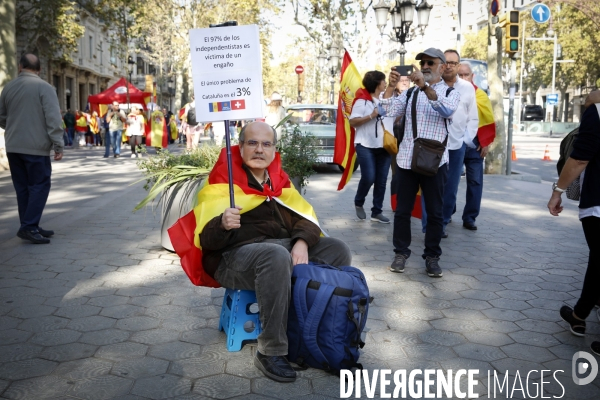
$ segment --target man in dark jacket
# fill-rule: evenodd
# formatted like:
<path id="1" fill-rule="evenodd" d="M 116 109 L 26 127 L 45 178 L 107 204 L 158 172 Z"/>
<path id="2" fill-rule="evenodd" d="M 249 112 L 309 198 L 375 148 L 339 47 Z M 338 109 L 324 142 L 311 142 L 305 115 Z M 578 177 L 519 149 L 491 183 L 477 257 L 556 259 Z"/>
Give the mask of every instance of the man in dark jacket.
<path id="1" fill-rule="evenodd" d="M 313 260 L 319 260 L 334 266 L 351 265 L 351 254 L 347 244 L 337 239 L 320 236 L 322 230 L 316 223 L 281 205 L 279 200 L 267 198 L 261 204 L 246 212 L 239 207 L 225 209 L 223 213 L 209 221 L 200 234 L 200 242 L 202 246 L 204 270 L 224 287 L 246 290 L 255 290 L 259 306 L 262 331 L 258 338 L 258 349 L 253 363 L 268 377 L 281 382 L 293 382 L 297 375 L 284 356 L 288 354 L 287 323 L 291 292 L 291 277 L 293 266 Z M 239 140 L 243 171 L 247 174 L 250 188 L 263 192 L 273 189 L 272 182 L 267 169 L 275 158 L 276 135 L 273 128 L 262 122 L 253 122 L 242 129 Z"/>
<path id="2" fill-rule="evenodd" d="M 7 84 L 0 95 L 0 127 L 5 129 L 6 149 L 13 183 L 17 197 L 20 226 L 17 236 L 36 244 L 50 243 L 49 237 L 55 232 L 42 229 L 39 224 L 49 194 L 51 183 L 51 170 L 50 151 L 54 149 L 54 160 L 58 161 L 62 159 L 64 146 L 62 122 L 57 95 L 53 87 L 39 77 L 41 66 L 38 58 L 32 54 L 24 54 L 20 59 L 18 77 Z"/>
<path id="3" fill-rule="evenodd" d="M 72 147 L 73 145 L 73 141 L 75 130 L 75 116 L 72 111 L 71 109 L 68 109 L 63 118 L 65 125 L 67 133 L 67 142 L 64 146 Z"/>

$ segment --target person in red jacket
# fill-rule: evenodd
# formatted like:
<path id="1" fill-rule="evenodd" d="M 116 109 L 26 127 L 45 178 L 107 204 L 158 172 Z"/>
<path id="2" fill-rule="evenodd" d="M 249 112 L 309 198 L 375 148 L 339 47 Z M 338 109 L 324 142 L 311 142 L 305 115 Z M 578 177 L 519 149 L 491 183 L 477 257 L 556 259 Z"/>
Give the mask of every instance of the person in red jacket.
<path id="1" fill-rule="evenodd" d="M 473 227 L 468 229 L 476 230 L 475 220 L 479 214 L 483 191 L 483 162 L 496 135 L 496 128 L 492 110 L 491 102 L 487 94 L 473 83 L 473 73 L 470 65 L 465 62 L 460 65 L 458 75 L 461 78 L 472 83 L 476 90 L 476 98 L 479 120 L 479 126 L 476 138 L 474 140 L 475 148 L 471 148 L 467 147 L 464 159 L 466 170 L 467 189 L 466 190 L 466 202 L 462 217 L 464 227 Z"/>

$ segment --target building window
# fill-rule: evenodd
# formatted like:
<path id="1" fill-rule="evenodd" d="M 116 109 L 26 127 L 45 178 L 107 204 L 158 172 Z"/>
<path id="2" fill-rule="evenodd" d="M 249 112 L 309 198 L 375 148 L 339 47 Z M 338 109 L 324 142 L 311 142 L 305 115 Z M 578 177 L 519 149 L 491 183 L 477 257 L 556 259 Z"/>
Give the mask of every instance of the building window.
<path id="1" fill-rule="evenodd" d="M 103 65 L 103 42 L 101 41 L 99 46 L 100 56 L 100 65 Z"/>
<path id="2" fill-rule="evenodd" d="M 89 38 L 89 58 L 92 59 L 93 57 L 93 36 L 90 35 Z"/>

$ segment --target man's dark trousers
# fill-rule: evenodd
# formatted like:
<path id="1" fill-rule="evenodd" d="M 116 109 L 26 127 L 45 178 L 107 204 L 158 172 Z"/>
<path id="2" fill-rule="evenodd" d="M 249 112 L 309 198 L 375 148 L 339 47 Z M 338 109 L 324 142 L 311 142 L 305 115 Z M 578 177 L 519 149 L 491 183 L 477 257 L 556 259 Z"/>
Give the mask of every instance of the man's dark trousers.
<path id="1" fill-rule="evenodd" d="M 481 158 L 480 151 L 467 147 L 464 159 L 464 164 L 466 168 L 466 178 L 467 182 L 466 197 L 466 202 L 462 217 L 463 222 L 469 224 L 475 224 L 476 219 L 479 215 L 482 198 L 483 188 L 483 164 L 484 158 Z"/>
<path id="2" fill-rule="evenodd" d="M 47 201 L 51 185 L 51 174 L 52 168 L 49 156 L 42 156 L 17 153 L 7 153 L 13 184 L 16 192 L 20 222 L 21 224 L 20 229 L 31 231 L 38 229 L 40 220 Z"/>
<path id="3" fill-rule="evenodd" d="M 398 179 L 397 194 L 397 205 L 394 217 L 393 240 L 394 252 L 409 258 L 411 252 L 409 248 L 411 241 L 411 213 L 414 207 L 415 199 L 420 185 L 427 213 L 427 229 L 425 237 L 425 248 L 423 257 L 438 257 L 442 254 L 440 243 L 443 230 L 443 219 L 442 215 L 444 187 L 448 176 L 448 167 L 445 163 L 438 170 L 437 174 L 432 177 L 419 174 L 408 169 L 397 168 Z"/>

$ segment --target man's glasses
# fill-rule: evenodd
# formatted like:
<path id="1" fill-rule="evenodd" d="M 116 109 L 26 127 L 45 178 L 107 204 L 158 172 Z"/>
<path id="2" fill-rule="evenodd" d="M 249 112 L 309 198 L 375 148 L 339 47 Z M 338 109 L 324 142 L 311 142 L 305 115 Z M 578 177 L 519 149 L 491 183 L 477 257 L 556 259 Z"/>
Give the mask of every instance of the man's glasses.
<path id="1" fill-rule="evenodd" d="M 432 66 L 436 63 L 435 62 L 434 60 L 421 60 L 420 62 L 420 66 L 423 67 L 426 63 L 428 66 Z"/>
<path id="2" fill-rule="evenodd" d="M 250 148 L 255 149 L 253 148 L 257 148 L 260 143 L 264 149 L 270 149 L 273 147 L 273 143 L 269 141 L 259 142 L 261 141 L 252 140 L 248 140 L 246 141 L 240 141 L 240 143 L 245 144 Z"/>
<path id="3" fill-rule="evenodd" d="M 455 67 L 459 65 L 459 62 L 457 62 L 447 61 L 446 63 L 448 66 Z"/>

